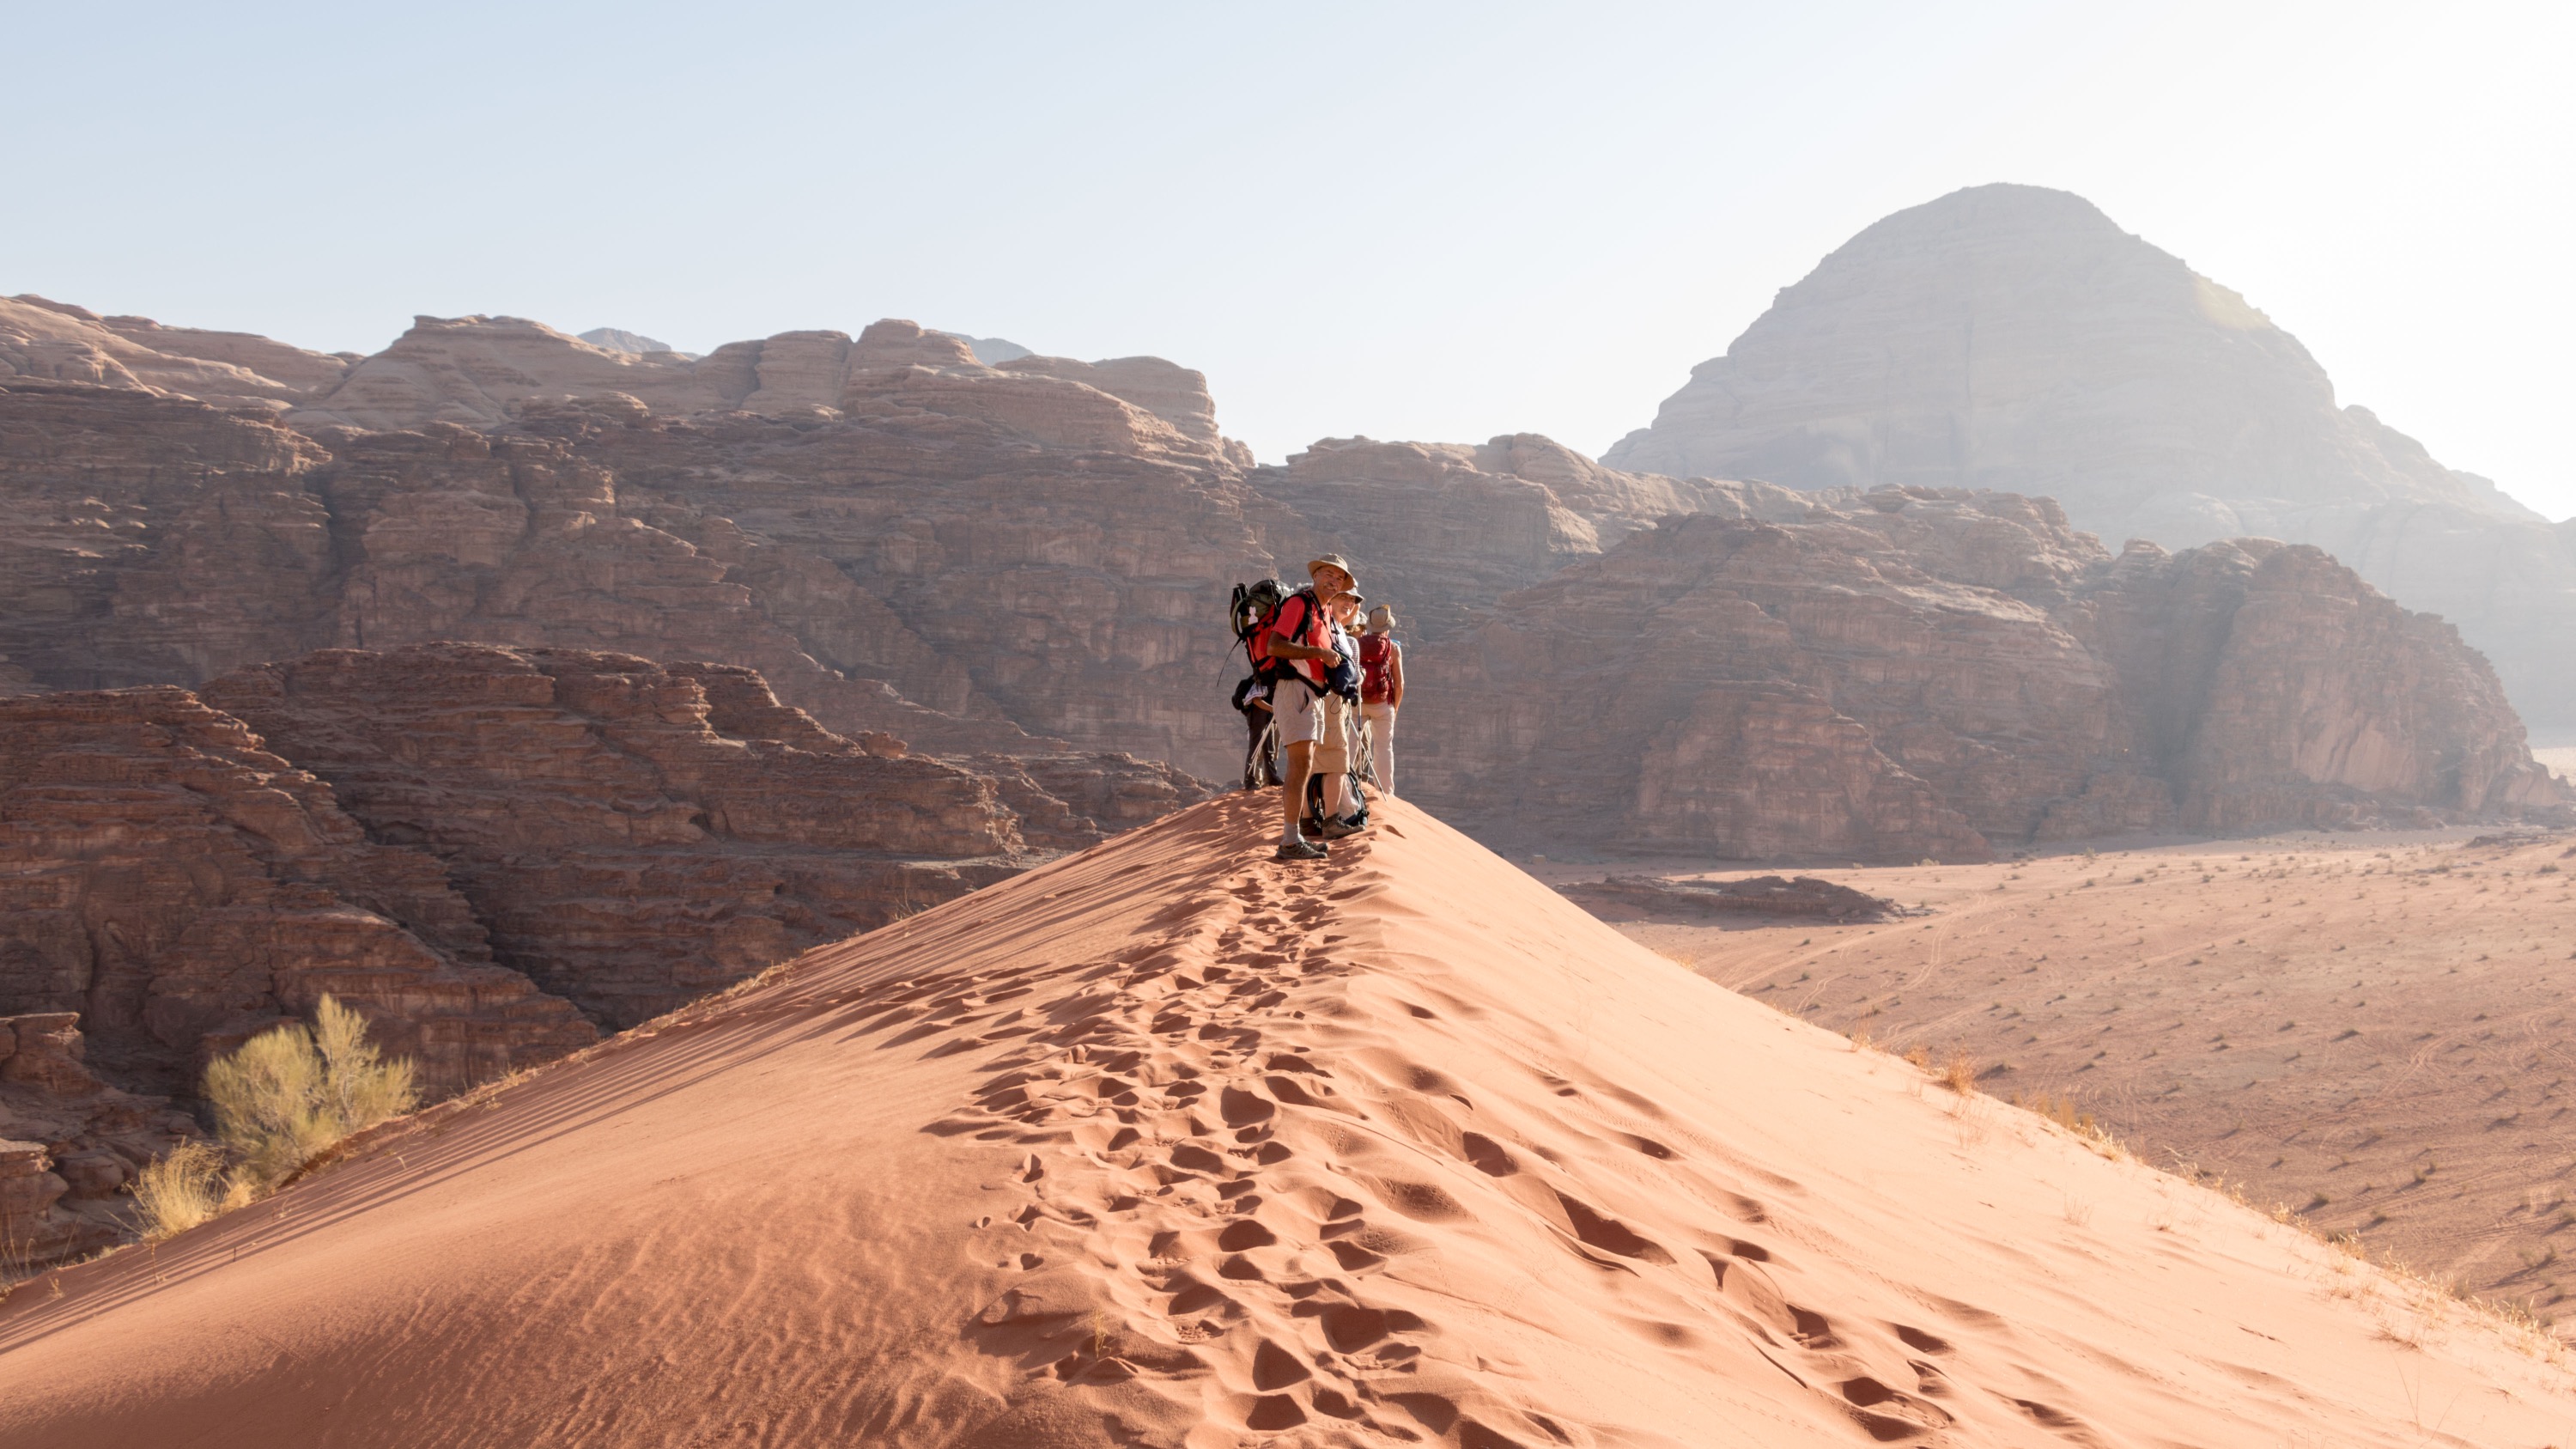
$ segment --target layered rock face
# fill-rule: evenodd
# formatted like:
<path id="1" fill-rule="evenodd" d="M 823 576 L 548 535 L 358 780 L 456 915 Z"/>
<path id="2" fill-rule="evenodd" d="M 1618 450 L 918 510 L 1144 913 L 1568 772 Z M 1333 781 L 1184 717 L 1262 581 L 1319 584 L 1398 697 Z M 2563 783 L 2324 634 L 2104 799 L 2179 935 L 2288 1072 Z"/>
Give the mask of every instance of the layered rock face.
<path id="1" fill-rule="evenodd" d="M 329 509 L 310 487 L 311 470 L 329 456 L 319 446 L 264 414 L 223 413 L 195 401 L 168 399 L 137 389 L 110 389 L 22 379 L 0 379 L 0 490 L 7 526 L 0 529 L 0 692 L 194 682 L 215 671 L 330 643 L 339 551 Z"/>
<path id="2" fill-rule="evenodd" d="M 889 734 L 847 740 L 782 704 L 751 670 L 575 651 L 446 645 L 382 653 L 335 650 L 228 674 L 192 693 L 170 686 L 0 700 L 0 1013 L 77 1012 L 98 1070 L 123 1088 L 186 1096 L 210 1056 L 333 995 L 361 1009 L 385 1048 L 418 1061 L 425 1087 L 440 1095 L 571 1049 L 745 977 L 808 946 L 874 927 L 1023 868 L 1041 850 L 1070 848 L 1206 793 L 1168 768 L 1115 757 L 1005 761 L 1001 776 L 914 753 Z"/>
<path id="3" fill-rule="evenodd" d="M 1513 696 L 1437 729 L 1440 689 L 1417 690 L 1413 748 L 1456 752 L 1458 801 L 1495 830 L 1560 819 L 1595 833 L 1759 853 L 1916 858 L 2165 822 L 2305 819 L 2338 810 L 2519 808 L 2511 793 L 2442 797 L 2423 780 L 2297 763 L 2275 785 L 2195 766 L 2128 726 L 2122 672 L 2083 585 L 2110 560 L 2048 503 L 1884 490 L 1868 497 L 1618 471 L 1525 433 L 1470 446 L 1326 439 L 1281 467 L 1247 469 L 1218 431 L 1199 376 L 1156 360 L 978 362 L 966 339 L 889 321 L 860 334 L 787 334 L 699 360 L 604 351 L 529 323 L 428 323 L 287 416 L 230 414 L 139 388 L 0 379 L 0 477 L 16 528 L 0 532 L 0 689 L 186 682 L 325 646 L 384 650 L 448 640 L 704 660 L 760 671 L 781 700 L 847 740 L 888 735 L 987 775 L 1031 847 L 1054 848 L 1160 813 L 1196 788 L 1168 767 L 1098 761 L 1119 750 L 1215 779 L 1237 768 L 1241 726 L 1219 702 L 1242 667 L 1218 621 L 1229 586 L 1333 550 L 1353 556 L 1372 600 L 1397 606 L 1417 654 L 1465 698 L 1516 679 Z M 1628 767 L 1528 757 L 1537 740 L 1578 717 L 1588 730 L 1641 732 Z M 2407 739 L 2470 739 L 2489 725 L 2473 689 L 2464 723 L 2407 722 Z M 2191 794 L 2185 777 L 2257 794 L 2233 805 Z M 2329 569 L 2285 585 L 2334 597 L 2348 580 Z M 2498 726 L 2488 750 L 2508 774 L 2521 763 Z M 1633 596 L 1613 609 L 1590 591 L 1617 579 Z M 2357 791 L 2338 805 L 2298 781 Z M 2286 636 L 2345 617 L 2323 607 Z"/>
<path id="4" fill-rule="evenodd" d="M 360 1009 L 382 1048 L 413 1060 L 433 1098 L 559 1055 L 735 982 L 811 946 L 881 925 L 1205 796 L 1185 775 L 1123 757 L 993 757 L 984 768 L 917 755 L 892 734 L 842 738 L 780 702 L 753 670 L 577 651 L 450 644 L 382 653 L 336 649 L 223 675 L 193 692 L 165 686 L 0 699 L 0 1228 L 0 1271 L 89 1252 L 128 1231 L 113 1201 L 141 1165 L 197 1129 L 169 1100 L 191 1097 L 206 1061 L 261 1030 L 309 1015 L 326 993 Z"/>
<path id="5" fill-rule="evenodd" d="M 0 378 L 52 380 L 189 397 L 219 405 L 283 408 L 336 386 L 358 360 L 355 354 L 320 354 L 251 334 L 167 327 L 145 318 L 101 315 L 79 307 L 25 294 L 0 300 Z"/>
<path id="6" fill-rule="evenodd" d="M 740 411 L 810 420 L 917 412 L 961 382 L 998 384 L 980 390 L 987 409 L 1011 415 L 1036 432 L 1101 438 L 1120 430 L 1119 409 L 1102 407 L 1083 393 L 1114 400 L 1204 446 L 1225 452 L 1203 375 L 1150 356 L 1088 363 L 1021 353 L 988 367 L 967 339 L 891 318 L 871 325 L 856 338 L 833 330 L 798 331 L 723 346 L 702 358 L 647 347 L 648 340 L 602 328 L 597 340 L 568 336 L 540 323 L 512 317 L 423 318 L 391 346 L 344 369 L 344 375 L 298 396 L 292 419 L 302 427 L 351 426 L 374 430 L 418 428 L 442 421 L 487 429 L 505 424 L 527 404 L 623 395 L 664 416 Z M 1250 461 L 1235 444 L 1236 461 Z"/>
<path id="7" fill-rule="evenodd" d="M 2490 670 L 2445 624 L 2403 612 L 2317 550 L 2263 543 L 2166 555 L 2147 547 L 2113 560 L 2047 500 L 1953 490 L 1889 490 L 1819 499 L 1798 523 L 1699 515 L 1671 519 L 1504 601 L 1472 636 L 1420 651 L 1407 730 L 1409 794 L 1500 839 L 1696 851 L 1741 858 L 1978 859 L 2003 846 L 2131 829 L 2429 820 L 2563 806 L 2567 794 L 2536 768 Z"/>
<path id="8" fill-rule="evenodd" d="M 2388 820 L 2422 823 L 2551 807 L 2570 797 L 2534 763 L 2493 669 L 2439 618 L 2403 610 L 2316 547 L 2244 539 L 2169 556 L 2152 545 L 2135 543 L 2083 598 L 2093 611 L 2091 636 L 2124 680 L 2136 746 L 2178 793 L 2181 819 L 2189 828 L 2215 832 L 2282 821 L 2341 826 Z"/>
<path id="9" fill-rule="evenodd" d="M 122 1240 L 130 1230 L 121 1195 L 145 1165 L 198 1133 L 192 1117 L 171 1109 L 166 1098 L 128 1093 L 109 1086 L 90 1071 L 76 1013 L 65 1012 L 0 1016 L 0 1283 L 28 1269 L 68 1260 Z"/>
<path id="10" fill-rule="evenodd" d="M 679 405 L 741 408 L 665 416 L 626 393 L 516 397 L 514 423 L 485 431 L 443 421 L 386 433 L 311 423 L 311 433 L 139 390 L 0 380 L 0 481 L 13 525 L 0 592 L 0 689 L 195 682 L 227 669 L 327 646 L 384 648 L 451 638 L 709 659 L 760 669 L 784 698 L 844 734 L 883 730 L 939 752 L 1040 755 L 1118 747 L 1221 774 L 1234 754 L 1235 723 L 1205 705 L 1224 690 L 1222 603 L 1232 582 L 1271 570 L 1269 537 L 1298 531 L 1290 515 L 1240 484 L 1239 447 L 1218 438 L 1198 375 L 1147 358 L 1089 365 L 1035 357 L 983 368 L 958 339 L 891 322 L 815 350 L 765 344 L 750 394 L 675 393 Z M 461 325 L 410 336 L 296 419 L 355 415 L 411 422 L 448 406 L 402 402 L 363 375 L 387 358 L 454 393 L 502 341 L 612 371 L 643 365 L 540 329 Z M 430 370 L 422 351 L 444 337 L 451 368 Z"/>
<path id="11" fill-rule="evenodd" d="M 1882 220 L 1833 253 L 1664 404 L 1654 424 L 1623 439 L 1603 459 L 1614 467 L 1689 476 L 1752 477 L 1803 488 L 1892 485 L 2001 489 L 2059 498 L 2077 525 L 2114 540 L 2143 536 L 2173 549 L 2247 535 L 2318 544 L 2408 607 L 2442 613 L 2493 659 L 2528 719 L 2576 730 L 2576 682 L 2564 641 L 2576 633 L 2576 554 L 2558 530 L 2478 477 L 2448 469 L 2362 407 L 2337 407 L 2328 377 L 2301 345 L 2237 295 L 2116 225 L 2079 197 L 2038 187 L 1976 186 Z"/>
<path id="12" fill-rule="evenodd" d="M 335 650 L 226 675 L 201 687 L 205 702 L 244 721 L 273 747 L 329 783 L 341 807 L 375 839 L 409 846 L 435 859 L 490 933 L 494 957 L 610 1028 L 632 1026 L 821 942 L 857 933 L 1016 871 L 1025 841 L 993 782 L 957 765 L 921 756 L 875 754 L 780 706 L 751 671 L 579 651 L 448 644 L 380 652 Z"/>
<path id="13" fill-rule="evenodd" d="M 1202 775 L 1223 775 L 1239 749 L 1239 726 L 1221 707 L 1231 640 L 1219 623 L 1231 583 L 1272 569 L 1271 540 L 1294 520 L 1244 485 L 1227 456 L 1098 391 L 1050 379 L 927 375 L 901 385 L 920 410 L 808 424 L 735 415 L 670 420 L 573 410 L 523 415 L 521 429 L 612 475 L 627 514 L 689 547 L 754 616 L 813 660 L 800 670 L 747 658 L 740 644 L 703 655 L 762 666 L 782 695 L 837 729 L 886 727 L 942 752 L 1050 753 L 1046 740 L 1162 758 Z M 865 687 L 942 719 L 865 713 L 844 697 Z"/>
<path id="14" fill-rule="evenodd" d="M 369 839 L 321 780 L 269 752 L 247 726 L 178 688 L 163 687 L 0 700 L 0 1013 L 76 1012 L 88 1031 L 94 1064 L 123 1086 L 158 1093 L 187 1093 L 207 1058 L 284 1019 L 308 1015 L 326 992 L 362 1009 L 387 1048 L 415 1059 L 432 1088 L 451 1090 L 593 1040 L 594 1027 L 491 957 L 486 928 L 429 854 Z"/>
<path id="15" fill-rule="evenodd" d="M 1366 438 L 1322 439 L 1281 466 L 1258 468 L 1248 477 L 1249 486 L 1293 511 L 1301 528 L 1281 538 L 1310 542 L 1311 549 L 1283 548 L 1281 561 L 1291 582 L 1303 582 L 1302 565 L 1311 552 L 1340 551 L 1353 557 L 1370 602 L 1394 604 L 1410 636 L 1427 640 L 1450 637 L 1472 626 L 1501 594 L 1534 584 L 1668 514 L 1702 512 L 1748 517 L 1782 509 L 1802 517 L 1806 505 L 1791 490 L 1618 473 L 1536 434 L 1501 435 L 1481 445 L 1380 442 Z"/>

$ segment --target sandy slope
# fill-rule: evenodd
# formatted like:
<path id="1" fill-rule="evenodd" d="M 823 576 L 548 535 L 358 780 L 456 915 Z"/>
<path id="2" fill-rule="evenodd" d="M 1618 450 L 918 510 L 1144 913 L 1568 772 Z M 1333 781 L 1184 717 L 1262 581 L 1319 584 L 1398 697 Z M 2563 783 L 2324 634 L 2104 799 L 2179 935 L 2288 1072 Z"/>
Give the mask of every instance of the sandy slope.
<path id="1" fill-rule="evenodd" d="M 2472 846 L 2458 831 L 2190 843 L 1978 866 L 1823 872 L 1840 882 L 1930 907 L 1931 916 L 1863 927 L 1776 920 L 1719 929 L 1704 921 L 1624 924 L 1627 933 L 1749 995 L 1837 1031 L 1867 1031 L 1888 1048 L 1970 1053 L 1996 1096 L 2071 1096 L 2152 1161 L 2226 1177 L 2261 1205 L 2286 1204 L 2322 1231 L 2360 1234 L 2373 1249 L 2558 1320 L 2576 1299 L 2576 1166 L 2576 958 L 2576 834 L 2542 834 L 2518 844 Z"/>
<path id="2" fill-rule="evenodd" d="M 386 1134 L 271 1203 L 172 1241 L 27 1286 L 0 1309 L 0 1445 L 874 1445 L 1349 1444 L 1778 1446 L 1815 1443 L 2383 1445 L 2576 1443 L 2576 1382 L 2463 1316 L 2280 1226 L 1720 989 L 1629 942 L 1434 820 L 1392 803 L 1376 839 L 1299 870 L 1264 860 L 1258 801 L 1206 805 L 874 934 L 813 953 L 775 979 Z"/>

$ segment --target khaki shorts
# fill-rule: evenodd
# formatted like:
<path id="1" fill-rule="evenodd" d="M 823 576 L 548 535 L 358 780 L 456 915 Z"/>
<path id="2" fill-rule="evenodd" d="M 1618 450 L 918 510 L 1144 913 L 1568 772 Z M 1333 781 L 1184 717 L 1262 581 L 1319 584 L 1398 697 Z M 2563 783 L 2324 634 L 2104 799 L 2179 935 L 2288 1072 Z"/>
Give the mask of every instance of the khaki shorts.
<path id="1" fill-rule="evenodd" d="M 1352 763 L 1349 723 L 1354 710 L 1340 695 L 1330 695 L 1321 701 L 1320 713 L 1322 721 L 1310 767 L 1319 773 L 1336 774 L 1348 772 Z"/>
<path id="2" fill-rule="evenodd" d="M 1280 746 L 1313 742 L 1320 737 L 1326 723 L 1325 712 L 1316 696 L 1303 684 L 1292 678 L 1281 678 L 1272 687 L 1270 697 Z M 1338 697 L 1330 697 L 1338 705 Z"/>

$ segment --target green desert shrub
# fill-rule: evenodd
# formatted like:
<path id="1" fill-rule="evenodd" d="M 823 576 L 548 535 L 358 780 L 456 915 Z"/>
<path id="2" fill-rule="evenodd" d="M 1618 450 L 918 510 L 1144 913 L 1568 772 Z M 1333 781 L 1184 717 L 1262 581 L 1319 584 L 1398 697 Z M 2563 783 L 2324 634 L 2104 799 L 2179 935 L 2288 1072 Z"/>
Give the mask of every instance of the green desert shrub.
<path id="1" fill-rule="evenodd" d="M 208 1066 L 203 1091 L 214 1109 L 218 1135 L 234 1155 L 233 1192 L 252 1197 L 260 1196 L 340 1139 L 411 1109 L 417 1102 L 414 1068 L 408 1060 L 385 1061 L 367 1038 L 364 1018 L 327 995 L 321 999 L 314 1027 L 288 1023 L 259 1035 Z"/>

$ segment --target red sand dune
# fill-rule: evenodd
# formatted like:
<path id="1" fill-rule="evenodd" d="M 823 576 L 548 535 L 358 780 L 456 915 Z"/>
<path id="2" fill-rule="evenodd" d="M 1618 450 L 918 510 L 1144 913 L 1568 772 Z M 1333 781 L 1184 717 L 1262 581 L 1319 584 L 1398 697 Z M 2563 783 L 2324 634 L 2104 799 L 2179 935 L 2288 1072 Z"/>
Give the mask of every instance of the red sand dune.
<path id="1" fill-rule="evenodd" d="M 2364 1445 L 2576 1443 L 2576 1380 L 2467 1311 L 2234 1205 L 1723 990 L 1630 942 L 1427 815 L 1390 802 L 1379 832 L 1306 869 L 1268 862 L 1259 800 L 1205 805 L 889 928 L 811 954 L 751 986 L 377 1134 L 296 1188 L 200 1230 L 25 1285 L 0 1309 L 0 1445 L 1379 1445 Z"/>

